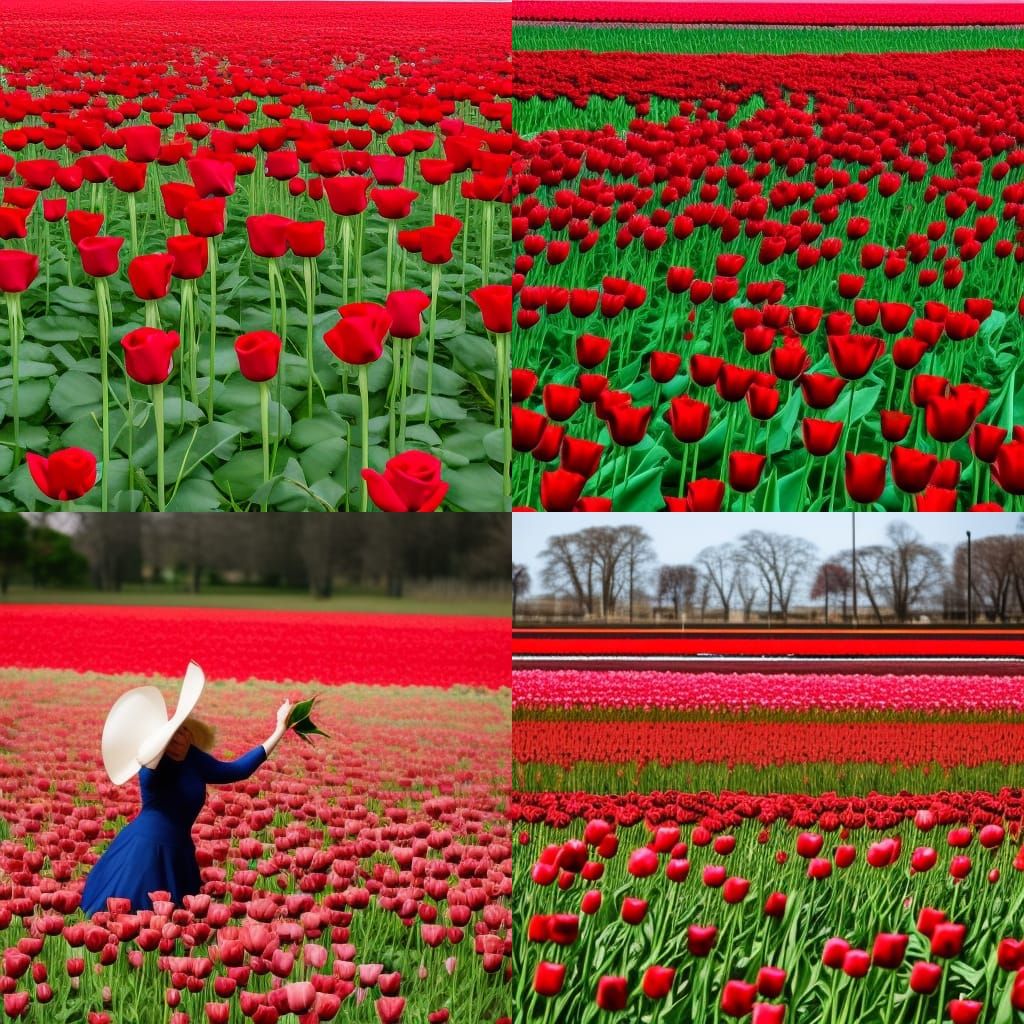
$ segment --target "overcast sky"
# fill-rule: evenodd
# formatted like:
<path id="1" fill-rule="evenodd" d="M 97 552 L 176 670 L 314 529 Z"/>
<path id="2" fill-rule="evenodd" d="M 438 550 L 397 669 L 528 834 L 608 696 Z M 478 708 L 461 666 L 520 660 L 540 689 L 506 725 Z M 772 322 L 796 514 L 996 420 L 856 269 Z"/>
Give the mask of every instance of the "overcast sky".
<path id="1" fill-rule="evenodd" d="M 826 513 L 708 513 L 704 514 L 602 513 L 513 513 L 513 556 L 516 563 L 527 565 L 534 580 L 539 582 L 541 571 L 538 556 L 550 536 L 599 525 L 632 524 L 643 526 L 652 538 L 660 563 L 671 564 L 690 562 L 702 548 L 729 541 L 750 530 L 756 529 L 788 533 L 804 537 L 824 556 L 849 548 L 851 537 L 851 514 L 842 512 Z M 974 538 L 1016 531 L 1021 517 L 1015 514 L 983 513 L 924 514 L 920 513 L 861 513 L 856 519 L 858 546 L 885 541 L 885 526 L 896 520 L 907 520 L 927 540 L 950 551 L 965 540 L 965 531 L 970 529 Z"/>

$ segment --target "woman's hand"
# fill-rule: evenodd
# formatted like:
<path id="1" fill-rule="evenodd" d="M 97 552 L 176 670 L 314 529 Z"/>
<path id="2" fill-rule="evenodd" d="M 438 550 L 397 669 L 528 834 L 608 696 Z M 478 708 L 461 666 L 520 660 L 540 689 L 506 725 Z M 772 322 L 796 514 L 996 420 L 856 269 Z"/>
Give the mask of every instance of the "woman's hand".
<path id="1" fill-rule="evenodd" d="M 277 712 L 275 730 L 268 739 L 264 741 L 263 746 L 268 758 L 276 746 L 288 729 L 287 723 L 288 717 L 294 704 L 286 700 L 280 706 Z"/>
<path id="2" fill-rule="evenodd" d="M 277 727 L 282 733 L 287 730 L 287 722 L 290 712 L 294 705 L 287 700 L 282 703 L 277 712 Z"/>

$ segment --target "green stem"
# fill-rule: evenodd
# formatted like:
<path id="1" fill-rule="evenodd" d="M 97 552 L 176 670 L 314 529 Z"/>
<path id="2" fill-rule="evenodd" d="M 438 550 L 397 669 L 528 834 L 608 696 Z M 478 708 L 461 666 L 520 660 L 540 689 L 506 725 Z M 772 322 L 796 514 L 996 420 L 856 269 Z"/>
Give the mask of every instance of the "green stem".
<path id="1" fill-rule="evenodd" d="M 313 357 L 313 329 L 314 307 L 313 273 L 315 264 L 313 259 L 307 257 L 303 262 L 303 266 L 306 306 L 306 356 L 308 380 L 307 385 L 307 415 L 313 417 L 313 384 L 314 380 Z"/>
<path id="2" fill-rule="evenodd" d="M 158 510 L 162 512 L 165 510 L 165 482 L 164 417 L 163 384 L 156 384 L 152 389 L 157 445 L 157 490 Z"/>
<path id="3" fill-rule="evenodd" d="M 214 416 L 214 397 L 215 363 L 217 328 L 216 324 L 217 312 L 217 252 L 212 236 L 207 238 L 210 275 L 210 329 L 209 352 L 209 376 L 207 396 L 207 418 L 212 423 Z"/>
<path id="4" fill-rule="evenodd" d="M 428 352 L 424 423 L 429 426 L 432 385 L 435 337 L 437 299 L 439 288 L 441 266 L 435 263 L 431 268 L 431 300 L 428 333 Z"/>
<path id="5" fill-rule="evenodd" d="M 402 372 L 400 398 L 400 419 L 398 437 L 398 449 L 404 452 L 406 444 L 407 412 L 407 400 L 409 385 L 409 371 L 413 357 L 414 338 L 400 341 L 403 348 L 402 359 Z"/>
<path id="6" fill-rule="evenodd" d="M 21 329 L 20 322 L 20 293 L 5 293 L 7 307 L 12 359 L 12 406 L 11 411 L 14 423 L 15 465 L 20 457 L 19 377 L 19 354 Z"/>
<path id="7" fill-rule="evenodd" d="M 360 396 L 361 414 L 361 442 L 362 470 L 369 469 L 368 450 L 368 443 L 369 433 L 368 424 L 369 414 L 368 381 L 367 377 L 368 371 L 366 363 L 358 366 L 358 380 Z M 365 478 L 361 476 L 361 511 L 366 513 L 368 506 L 368 490 Z"/>
<path id="8" fill-rule="evenodd" d="M 269 435 L 269 387 L 266 381 L 261 381 L 259 385 L 261 431 L 262 445 L 263 473 L 263 480 L 266 484 L 270 478 Z"/>
<path id="9" fill-rule="evenodd" d="M 350 218 L 346 216 L 342 220 L 341 230 L 342 246 L 342 291 L 343 305 L 349 303 L 349 281 L 350 261 L 352 242 L 352 231 Z"/>
<path id="10" fill-rule="evenodd" d="M 110 453 L 108 356 L 111 325 L 107 280 L 98 276 L 95 280 L 98 310 L 98 327 L 100 354 L 102 403 L 101 420 L 102 448 L 101 505 L 101 511 L 108 511 L 109 503 L 109 459 Z"/>

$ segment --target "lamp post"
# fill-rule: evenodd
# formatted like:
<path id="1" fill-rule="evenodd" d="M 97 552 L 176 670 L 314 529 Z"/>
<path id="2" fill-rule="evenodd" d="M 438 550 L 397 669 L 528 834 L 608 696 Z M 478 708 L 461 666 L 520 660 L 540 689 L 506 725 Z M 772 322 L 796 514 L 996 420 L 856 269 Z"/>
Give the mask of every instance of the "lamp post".
<path id="1" fill-rule="evenodd" d="M 967 620 L 968 626 L 972 625 L 973 619 L 972 596 L 972 560 L 971 537 L 971 530 L 966 531 L 967 545 Z"/>
<path id="2" fill-rule="evenodd" d="M 852 600 L 853 620 L 855 626 L 859 625 L 858 621 L 857 602 L 857 570 L 856 547 L 856 512 L 851 512 L 852 555 L 852 588 L 853 586 Z"/>

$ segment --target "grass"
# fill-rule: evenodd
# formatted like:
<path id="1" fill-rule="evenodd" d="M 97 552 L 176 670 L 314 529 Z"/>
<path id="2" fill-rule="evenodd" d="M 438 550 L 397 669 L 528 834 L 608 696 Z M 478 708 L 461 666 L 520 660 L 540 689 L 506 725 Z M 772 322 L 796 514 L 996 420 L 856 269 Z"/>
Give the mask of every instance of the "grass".
<path id="1" fill-rule="evenodd" d="M 725 53 L 806 53 L 941 52 L 949 50 L 1013 49 L 1024 47 L 1024 27 L 1013 26 L 993 27 L 964 26 L 957 28 L 848 28 L 749 26 L 610 26 L 582 24 L 518 24 L 513 27 L 513 50 L 547 50 L 582 49 L 596 52 L 623 51 L 654 53 L 708 54 Z"/>
<path id="2" fill-rule="evenodd" d="M 839 764 L 831 762 L 790 763 L 765 767 L 739 762 L 700 763 L 681 761 L 668 764 L 609 763 L 578 761 L 566 769 L 560 765 L 516 761 L 513 765 L 513 788 L 523 792 L 582 792 L 608 794 L 648 793 L 675 790 L 690 792 L 741 791 L 760 794 L 785 792 L 828 793 L 853 796 L 872 791 L 889 794 L 943 790 L 996 792 L 1002 787 L 1024 788 L 1024 763 L 1008 764 L 995 761 L 973 767 L 959 766 L 948 770 L 938 763 L 912 766 L 876 762 Z"/>
<path id="3" fill-rule="evenodd" d="M 422 590 L 400 599 L 372 592 L 343 593 L 324 599 L 314 597 L 305 592 L 235 586 L 207 586 L 199 593 L 191 593 L 174 586 L 157 584 L 129 584 L 116 592 L 84 590 L 54 590 L 12 585 L 0 600 L 0 604 L 79 604 L 223 608 L 304 612 L 351 612 L 496 617 L 510 617 L 512 599 L 491 594 L 473 595 L 467 591 L 464 596 L 453 597 L 442 591 Z"/>

